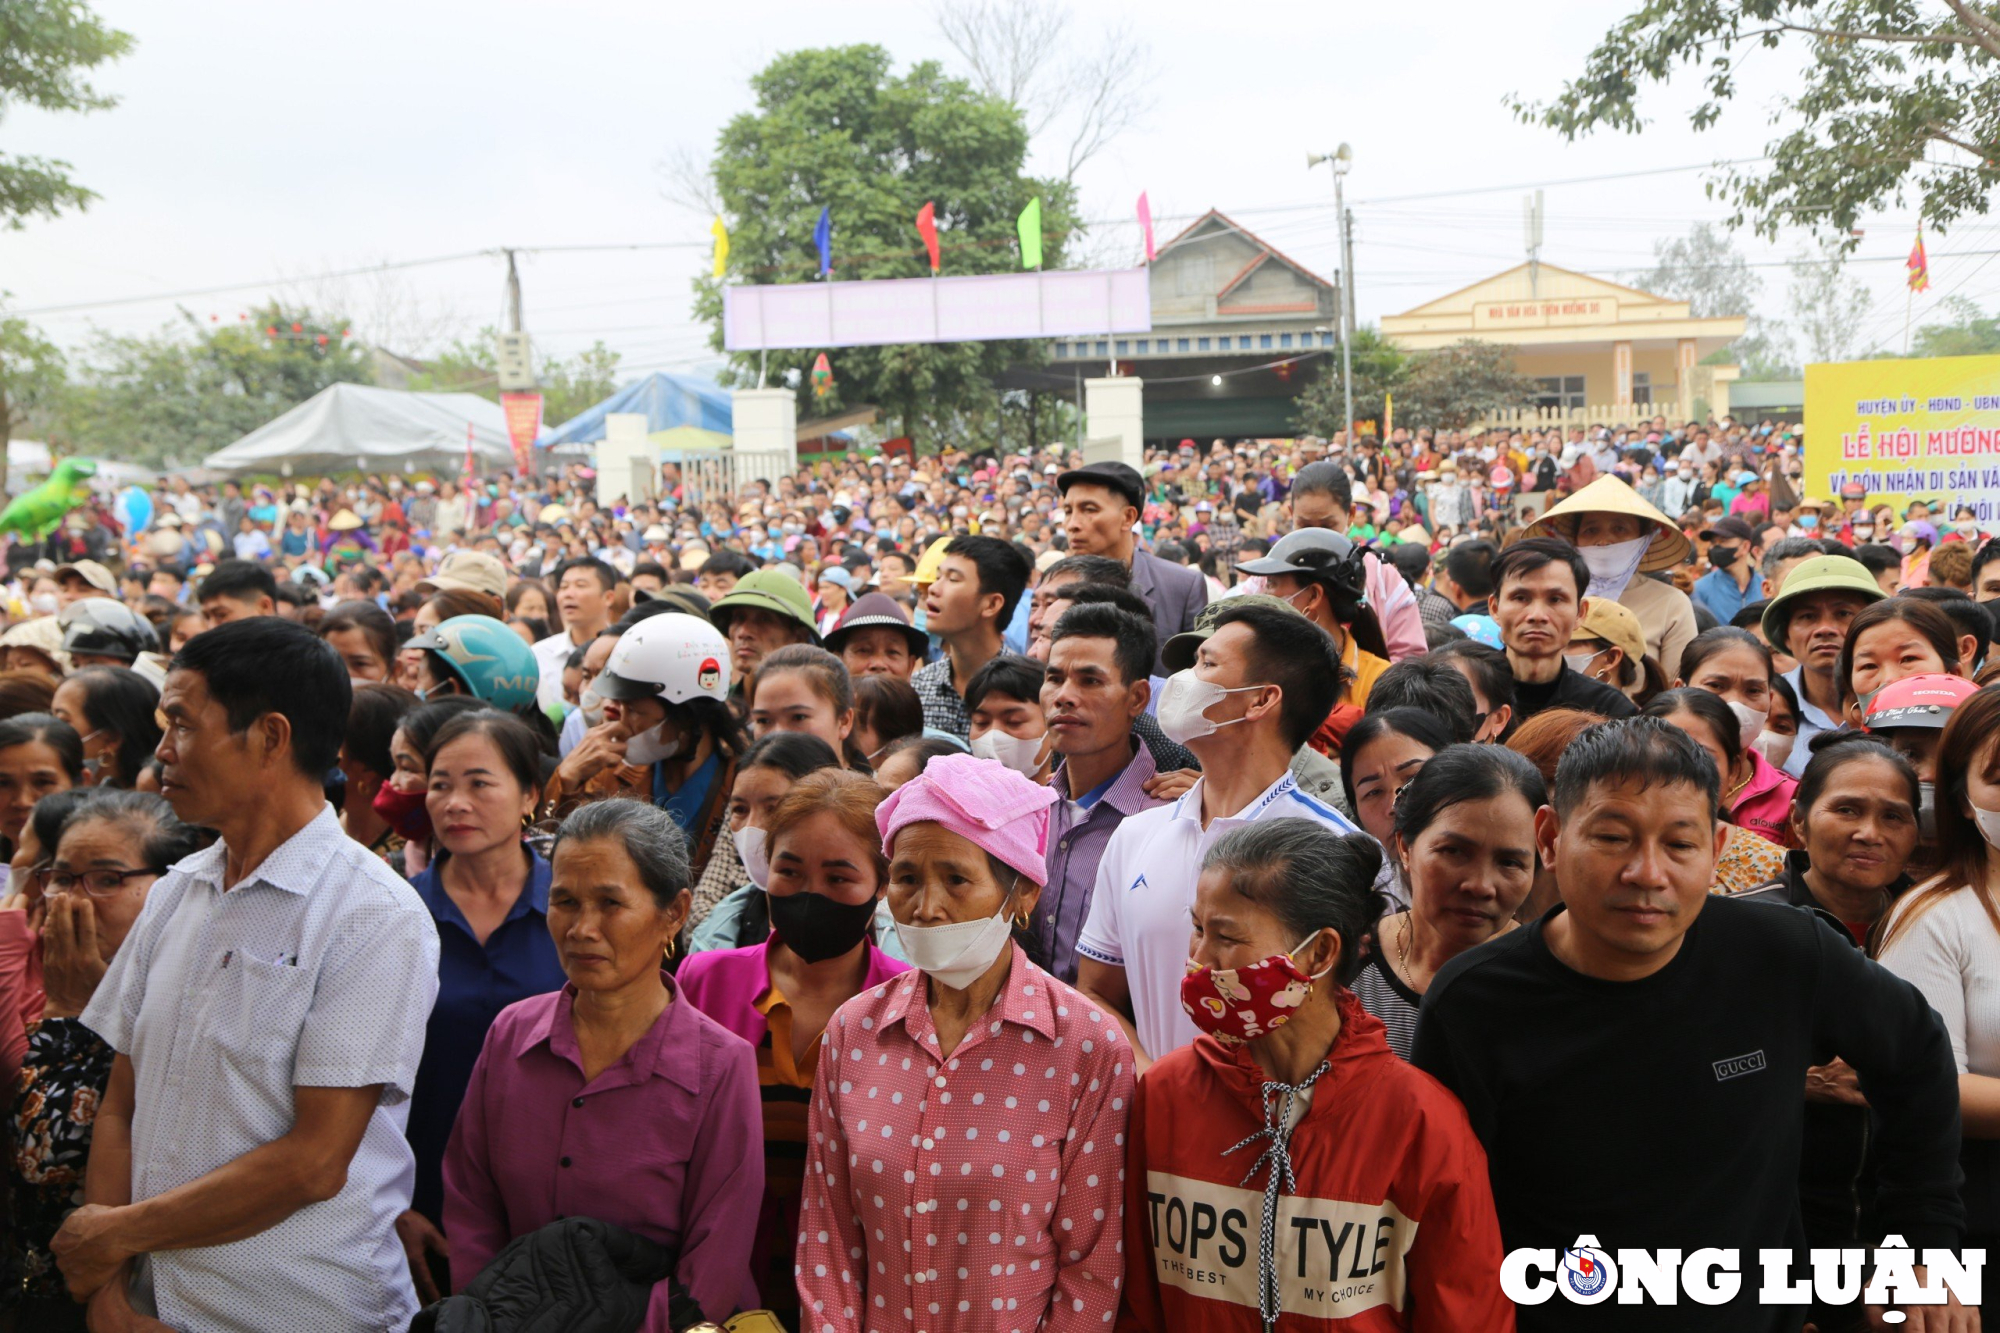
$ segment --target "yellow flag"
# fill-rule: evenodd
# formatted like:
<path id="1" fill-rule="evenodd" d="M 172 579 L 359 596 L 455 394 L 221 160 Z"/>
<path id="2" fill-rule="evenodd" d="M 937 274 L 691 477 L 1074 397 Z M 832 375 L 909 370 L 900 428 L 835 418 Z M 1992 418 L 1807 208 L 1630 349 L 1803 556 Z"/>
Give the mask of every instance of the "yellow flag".
<path id="1" fill-rule="evenodd" d="M 727 229 L 721 216 L 717 214 L 710 229 L 714 239 L 713 264 L 713 276 L 718 279 L 724 278 L 729 250 L 729 238 Z"/>
<path id="2" fill-rule="evenodd" d="M 1384 434 L 1385 438 L 1393 433 L 1393 394 L 1385 394 L 1385 413 Z"/>

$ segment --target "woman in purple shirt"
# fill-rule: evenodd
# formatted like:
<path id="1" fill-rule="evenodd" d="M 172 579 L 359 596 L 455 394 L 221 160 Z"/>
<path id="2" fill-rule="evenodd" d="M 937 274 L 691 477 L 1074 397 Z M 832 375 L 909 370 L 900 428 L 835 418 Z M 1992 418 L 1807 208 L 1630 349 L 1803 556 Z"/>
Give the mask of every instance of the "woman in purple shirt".
<path id="1" fill-rule="evenodd" d="M 552 850 L 548 921 L 569 984 L 559 992 L 522 1001 L 502 1011 L 487 1035 L 450 1139 L 444 1166 L 444 1215 L 454 1287 L 462 1290 L 510 1240 L 566 1217 L 591 1217 L 658 1242 L 676 1255 L 674 1278 L 717 1322 L 758 1302 L 749 1262 L 764 1182 L 757 1070 L 752 1047 L 689 1004 L 660 966 L 691 911 L 687 842 L 665 812 L 643 802 L 616 798 L 579 807 L 562 825 Z M 668 1331 L 668 1283 L 655 1287 L 646 1333 Z"/>

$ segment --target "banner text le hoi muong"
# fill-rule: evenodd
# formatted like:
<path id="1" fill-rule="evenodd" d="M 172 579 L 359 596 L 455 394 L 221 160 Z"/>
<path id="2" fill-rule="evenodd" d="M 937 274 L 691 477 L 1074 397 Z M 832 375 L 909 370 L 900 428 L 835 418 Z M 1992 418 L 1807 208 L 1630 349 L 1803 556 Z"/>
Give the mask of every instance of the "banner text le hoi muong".
<path id="1" fill-rule="evenodd" d="M 2000 355 L 1943 358 L 1878 360 L 1810 365 L 1805 370 L 1805 483 L 1811 497 L 1837 499 L 1842 486 L 1858 481 L 1868 489 L 1868 504 L 1892 503 L 1899 517 L 1910 500 L 1921 499 L 1950 513 L 1969 504 L 1982 524 L 2000 520 Z"/>

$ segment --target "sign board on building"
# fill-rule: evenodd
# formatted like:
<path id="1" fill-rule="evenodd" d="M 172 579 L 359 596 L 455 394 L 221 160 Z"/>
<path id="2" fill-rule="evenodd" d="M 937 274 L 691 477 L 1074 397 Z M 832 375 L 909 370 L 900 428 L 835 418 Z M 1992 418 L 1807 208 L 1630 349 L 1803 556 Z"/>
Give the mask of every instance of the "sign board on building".
<path id="1" fill-rule="evenodd" d="M 1817 497 L 1835 497 L 1844 485 L 1857 481 L 1867 488 L 1869 505 L 1889 503 L 1900 513 L 1909 500 L 1920 499 L 1955 512 L 1960 504 L 1970 505 L 1982 526 L 2000 521 L 2000 355 L 1918 359 L 1900 359 L 1809 365 L 1805 369 L 1806 489 Z"/>
<path id="2" fill-rule="evenodd" d="M 498 387 L 503 391 L 531 390 L 537 387 L 529 335 L 523 332 L 500 333 L 497 338 L 497 371 Z"/>
<path id="3" fill-rule="evenodd" d="M 1590 325 L 1618 322 L 1620 304 L 1616 299 L 1596 296 L 1534 300 L 1485 300 L 1473 307 L 1473 328 L 1478 329 L 1504 329 Z"/>

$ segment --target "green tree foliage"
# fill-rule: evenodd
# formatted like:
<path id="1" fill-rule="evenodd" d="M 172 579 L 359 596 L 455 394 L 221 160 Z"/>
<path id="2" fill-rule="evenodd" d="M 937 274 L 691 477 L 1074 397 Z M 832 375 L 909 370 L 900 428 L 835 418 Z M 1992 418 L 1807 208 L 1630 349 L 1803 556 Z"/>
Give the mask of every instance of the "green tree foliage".
<path id="1" fill-rule="evenodd" d="M 1765 236 L 1791 224 L 1846 235 L 1862 213 L 1915 194 L 1923 217 L 1938 229 L 1964 213 L 1985 214 L 2000 176 L 2000 18 L 1991 2 L 1946 0 L 1938 7 L 1911 0 L 1645 0 L 1587 56 L 1583 72 L 1546 105 L 1515 99 L 1516 114 L 1572 139 L 1603 127 L 1635 134 L 1645 126 L 1638 102 L 1643 87 L 1696 76 L 1705 94 L 1691 117 L 1695 129 L 1711 127 L 1740 92 L 1772 112 L 1783 131 L 1756 166 L 1726 172 L 1710 188 L 1735 206 L 1732 226 L 1748 220 Z M 1797 77 L 1744 78 L 1744 61 L 1769 49 L 1784 51 L 1803 64 Z"/>
<path id="2" fill-rule="evenodd" d="M 6 0 L 0 7 L 0 119 L 14 106 L 27 106 L 50 112 L 88 112 L 110 108 L 118 99 L 99 92 L 83 77 L 86 72 L 125 54 L 133 44 L 130 34 L 105 26 L 82 0 Z M 70 163 L 42 157 L 0 153 L 0 223 L 18 229 L 29 216 L 54 217 L 63 210 L 84 208 L 96 195 L 70 178 Z"/>
<path id="3" fill-rule="evenodd" d="M 1372 326 L 1356 330 L 1351 358 L 1354 376 L 1353 409 L 1355 421 L 1383 421 L 1386 395 L 1396 393 L 1398 416 L 1405 412 L 1400 383 L 1410 360 Z M 1327 437 L 1344 430 L 1346 405 L 1342 387 L 1342 360 L 1337 349 L 1322 359 L 1326 368 L 1308 381 L 1296 400 L 1295 425 L 1299 432 Z"/>
<path id="4" fill-rule="evenodd" d="M 142 336 L 100 334 L 87 350 L 84 368 L 52 413 L 47 432 L 63 451 L 163 466 L 192 464 L 337 382 L 369 382 L 372 377 L 368 354 L 347 332 L 344 319 L 270 302 L 238 325 L 206 326 L 184 312 L 182 322 Z"/>
<path id="5" fill-rule="evenodd" d="M 1515 372 L 1510 348 L 1467 339 L 1440 349 L 1403 354 L 1371 327 L 1357 331 L 1353 353 L 1355 421 L 1384 421 L 1385 398 L 1393 393 L 1396 422 L 1406 427 L 1463 428 L 1494 409 L 1528 406 L 1536 392 L 1533 380 Z M 1344 427 L 1339 358 L 1330 358 L 1328 371 L 1312 380 L 1298 398 L 1296 427 L 1303 432 L 1328 436 Z"/>
<path id="6" fill-rule="evenodd" d="M 1411 426 L 1428 425 L 1443 429 L 1461 429 L 1494 410 L 1528 406 L 1537 390 L 1533 380 L 1515 371 L 1512 348 L 1468 339 L 1443 348 L 1413 354 L 1396 389 L 1397 416 Z"/>
<path id="7" fill-rule="evenodd" d="M 922 277 L 931 271 L 913 219 L 925 201 L 935 202 L 945 275 L 1015 271 L 1019 265 L 1016 218 L 1032 197 L 1043 199 L 1044 266 L 1061 267 L 1065 244 L 1077 229 L 1074 189 L 1061 182 L 1036 180 L 1022 174 L 1029 139 L 1018 110 L 925 62 L 897 76 L 885 49 L 866 45 L 794 52 L 779 57 L 751 80 L 757 108 L 734 118 L 721 134 L 712 169 L 730 231 L 729 282 L 761 284 L 814 281 L 819 266 L 812 236 L 823 205 L 832 207 L 834 281 Z M 957 437 L 957 426 L 992 410 L 994 378 L 1010 365 L 1032 364 L 1043 354 L 1037 343 L 968 342 L 839 349 L 830 353 L 835 389 L 825 400 L 811 398 L 809 373 L 818 349 L 770 353 L 770 380 L 798 386 L 802 415 L 858 403 L 876 403 L 907 434 L 927 445 L 984 443 Z M 713 347 L 721 349 L 721 284 L 706 278 L 697 283 L 696 314 L 714 324 Z M 732 383 L 757 383 L 759 357 L 737 354 L 725 376 Z"/>
<path id="8" fill-rule="evenodd" d="M 2000 353 L 2000 313 L 1987 315 L 1973 302 L 1963 297 L 1951 296 L 1940 302 L 1947 320 L 1920 326 L 1914 335 L 1912 355 L 1919 357 L 1986 355 Z"/>
<path id="9" fill-rule="evenodd" d="M 32 325 L 22 318 L 0 316 L 0 443 L 11 438 L 14 425 L 53 405 L 66 387 L 66 366 L 63 354 Z M 8 484 L 5 448 L 0 445 L 0 490 Z"/>
<path id="10" fill-rule="evenodd" d="M 618 368 L 622 356 L 598 341 L 590 348 L 564 359 L 544 354 L 537 369 L 539 390 L 544 396 L 543 420 L 548 426 L 558 425 L 611 395 L 619 387 Z M 469 392 L 498 402 L 497 330 L 488 325 L 469 341 L 460 339 L 440 355 L 426 362 L 427 372 L 411 378 L 411 389 Z"/>

